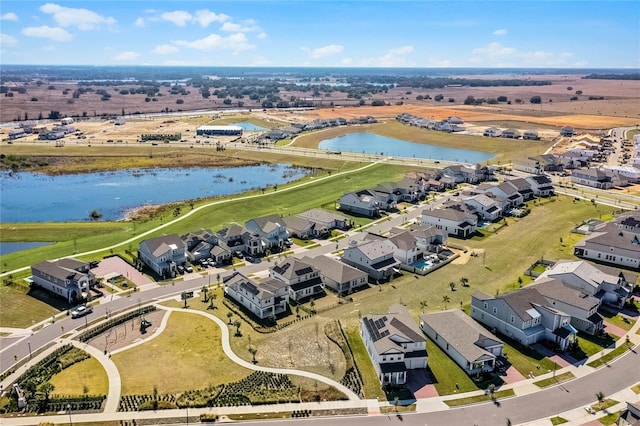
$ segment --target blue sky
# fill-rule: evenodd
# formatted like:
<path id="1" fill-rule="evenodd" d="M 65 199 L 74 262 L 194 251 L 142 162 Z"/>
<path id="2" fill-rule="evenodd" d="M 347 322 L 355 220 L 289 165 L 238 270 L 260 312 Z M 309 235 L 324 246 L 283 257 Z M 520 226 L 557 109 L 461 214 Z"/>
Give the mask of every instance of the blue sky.
<path id="1" fill-rule="evenodd" d="M 640 68 L 640 7 L 638 1 L 461 1 L 292 1 L 99 1 L 69 2 L 63 1 L 3 0 L 0 4 L 0 64 L 165 65 L 242 66 L 425 67 L 535 67 Z"/>

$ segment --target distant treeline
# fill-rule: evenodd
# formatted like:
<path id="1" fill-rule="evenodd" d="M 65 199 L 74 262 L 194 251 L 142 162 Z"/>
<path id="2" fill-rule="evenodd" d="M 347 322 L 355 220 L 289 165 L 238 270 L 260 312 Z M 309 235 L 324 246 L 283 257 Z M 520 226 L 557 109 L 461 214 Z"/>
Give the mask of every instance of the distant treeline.
<path id="1" fill-rule="evenodd" d="M 595 73 L 582 77 L 584 79 L 592 79 L 613 80 L 640 80 L 640 73 L 626 74 L 599 74 Z"/>
<path id="2" fill-rule="evenodd" d="M 456 78 L 442 78 L 422 77 L 372 76 L 357 76 L 347 78 L 347 82 L 352 85 L 360 85 L 369 83 L 401 87 L 422 88 L 430 89 L 441 88 L 448 86 L 489 87 L 506 86 L 542 86 L 551 85 L 552 81 L 544 80 L 518 79 L 478 79 Z"/>

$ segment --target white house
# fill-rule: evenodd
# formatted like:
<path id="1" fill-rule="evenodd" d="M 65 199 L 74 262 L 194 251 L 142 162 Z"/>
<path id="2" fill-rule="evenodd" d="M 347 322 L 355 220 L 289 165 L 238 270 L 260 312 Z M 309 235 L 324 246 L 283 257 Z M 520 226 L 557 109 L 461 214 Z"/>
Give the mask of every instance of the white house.
<path id="1" fill-rule="evenodd" d="M 339 205 L 338 210 L 364 216 L 371 217 L 378 216 L 380 207 L 375 194 L 371 191 L 367 190 L 362 190 L 355 192 L 351 192 L 344 195 L 338 201 Z"/>
<path id="2" fill-rule="evenodd" d="M 245 229 L 252 234 L 257 234 L 261 241 L 262 247 L 262 253 L 266 250 L 275 251 L 281 251 L 289 237 L 289 233 L 288 233 L 282 217 L 276 214 L 266 216 L 252 219 L 245 222 Z"/>
<path id="3" fill-rule="evenodd" d="M 480 194 L 464 199 L 464 203 L 475 211 L 478 216 L 484 220 L 489 221 L 495 221 L 502 216 L 503 210 L 496 200 L 484 194 Z"/>
<path id="4" fill-rule="evenodd" d="M 319 269 L 312 266 L 307 263 L 292 257 L 288 257 L 282 262 L 270 268 L 269 273 L 270 277 L 277 279 L 287 284 L 289 288 L 289 298 L 295 301 L 324 294 L 324 284 Z"/>
<path id="5" fill-rule="evenodd" d="M 388 314 L 370 315 L 364 316 L 361 321 L 361 336 L 380 380 L 383 386 L 390 385 L 401 385 L 407 383 L 407 370 L 426 368 L 427 362 L 426 339 L 406 308 L 397 304 L 391 306 Z"/>
<path id="6" fill-rule="evenodd" d="M 394 257 L 394 249 L 384 240 L 372 240 L 359 242 L 351 239 L 347 248 L 344 249 L 342 259 L 343 262 L 360 270 L 366 273 L 374 280 L 382 280 L 392 278 L 400 264 Z"/>
<path id="7" fill-rule="evenodd" d="M 486 329 L 469 317 L 462 311 L 458 309 L 420 315 L 420 327 L 427 336 L 435 343 L 455 362 L 469 375 L 485 372 L 494 371 L 496 358 L 503 355 L 503 342 Z"/>
<path id="8" fill-rule="evenodd" d="M 457 209 L 445 208 L 447 209 L 423 210 L 419 220 L 420 225 L 433 226 L 442 231 L 459 238 L 469 238 L 476 232 L 478 219 L 474 215 L 456 210 Z"/>
<path id="9" fill-rule="evenodd" d="M 142 241 L 139 246 L 138 255 L 139 260 L 143 262 L 157 274 L 164 278 L 175 277 L 178 265 L 184 265 L 187 261 L 187 248 L 185 244 L 177 234 L 171 234 Z"/>
<path id="10" fill-rule="evenodd" d="M 264 319 L 275 316 L 286 311 L 289 297 L 287 284 L 279 280 L 268 278 L 259 281 L 253 280 L 238 272 L 234 272 L 233 274 L 223 279 L 225 294 L 243 306 L 259 318 Z"/>

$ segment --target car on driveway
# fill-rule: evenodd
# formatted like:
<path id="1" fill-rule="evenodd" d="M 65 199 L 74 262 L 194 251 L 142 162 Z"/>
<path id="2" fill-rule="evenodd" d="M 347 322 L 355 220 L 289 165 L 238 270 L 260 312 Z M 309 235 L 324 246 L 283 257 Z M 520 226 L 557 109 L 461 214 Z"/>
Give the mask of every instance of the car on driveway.
<path id="1" fill-rule="evenodd" d="M 93 312 L 93 308 L 90 306 L 80 306 L 73 310 L 71 315 L 73 319 L 79 318 L 89 314 Z"/>

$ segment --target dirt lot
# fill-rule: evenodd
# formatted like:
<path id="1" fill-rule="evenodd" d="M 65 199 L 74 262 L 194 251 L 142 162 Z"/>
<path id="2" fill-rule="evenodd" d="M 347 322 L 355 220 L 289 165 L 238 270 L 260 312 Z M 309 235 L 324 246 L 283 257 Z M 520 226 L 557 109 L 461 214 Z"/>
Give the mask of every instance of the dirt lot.
<path id="1" fill-rule="evenodd" d="M 164 316 L 169 313 L 164 310 L 157 310 L 143 316 L 145 320 L 150 321 L 152 325 L 147 329 L 145 334 L 140 333 L 140 323 L 142 317 L 138 317 L 110 329 L 87 342 L 89 344 L 101 350 L 107 350 L 111 352 L 129 345 L 141 340 L 145 340 L 155 336 L 155 331 L 160 325 Z"/>

